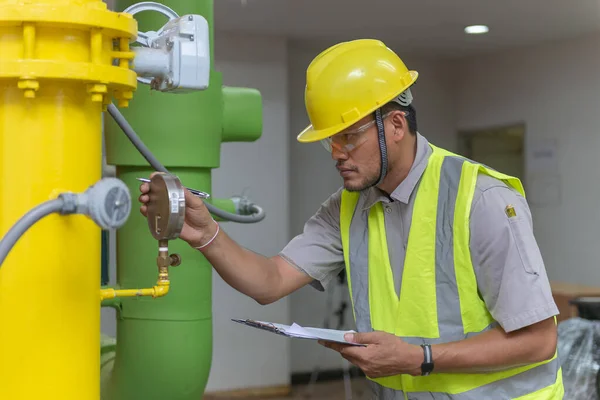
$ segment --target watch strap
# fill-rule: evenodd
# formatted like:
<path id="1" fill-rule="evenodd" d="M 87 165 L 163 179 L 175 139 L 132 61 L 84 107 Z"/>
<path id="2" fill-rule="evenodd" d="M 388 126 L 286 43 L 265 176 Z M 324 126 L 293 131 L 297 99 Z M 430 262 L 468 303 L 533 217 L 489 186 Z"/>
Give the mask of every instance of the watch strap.
<path id="1" fill-rule="evenodd" d="M 424 354 L 424 360 L 421 366 L 421 375 L 423 376 L 427 376 L 433 371 L 434 365 L 432 355 L 431 345 L 427 344 L 424 344 L 420 346 L 423 348 Z"/>

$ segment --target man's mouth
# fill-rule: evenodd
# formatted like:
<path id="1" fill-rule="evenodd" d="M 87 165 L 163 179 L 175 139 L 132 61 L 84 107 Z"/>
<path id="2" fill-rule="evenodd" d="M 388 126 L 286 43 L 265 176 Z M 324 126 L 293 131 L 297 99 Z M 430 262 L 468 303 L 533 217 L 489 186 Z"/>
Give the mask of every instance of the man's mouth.
<path id="1" fill-rule="evenodd" d="M 350 168 L 341 168 L 339 167 L 337 168 L 341 176 L 346 176 L 350 175 L 355 172 L 355 170 Z"/>

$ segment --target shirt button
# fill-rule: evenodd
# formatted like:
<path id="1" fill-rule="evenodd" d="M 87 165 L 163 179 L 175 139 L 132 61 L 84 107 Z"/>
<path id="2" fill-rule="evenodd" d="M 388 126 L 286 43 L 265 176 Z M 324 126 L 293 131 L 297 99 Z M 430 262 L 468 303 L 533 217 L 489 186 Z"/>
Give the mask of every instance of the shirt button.
<path id="1" fill-rule="evenodd" d="M 387 206 L 386 205 L 385 209 L 388 214 L 391 213 L 392 209 L 391 211 L 391 207 Z"/>

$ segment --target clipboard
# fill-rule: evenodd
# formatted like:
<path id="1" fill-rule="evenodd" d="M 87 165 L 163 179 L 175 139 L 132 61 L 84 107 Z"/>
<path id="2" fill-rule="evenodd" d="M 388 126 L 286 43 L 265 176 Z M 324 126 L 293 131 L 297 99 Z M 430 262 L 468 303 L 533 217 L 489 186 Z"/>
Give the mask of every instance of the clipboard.
<path id="1" fill-rule="evenodd" d="M 287 337 L 294 338 L 312 340 L 320 340 L 340 343 L 348 345 L 359 346 L 363 347 L 366 345 L 349 342 L 344 339 L 344 334 L 349 333 L 355 333 L 355 331 L 347 331 L 306 327 L 302 327 L 295 323 L 291 325 L 287 325 L 249 319 L 232 319 L 232 321 L 238 323 L 258 329 L 263 330 Z"/>

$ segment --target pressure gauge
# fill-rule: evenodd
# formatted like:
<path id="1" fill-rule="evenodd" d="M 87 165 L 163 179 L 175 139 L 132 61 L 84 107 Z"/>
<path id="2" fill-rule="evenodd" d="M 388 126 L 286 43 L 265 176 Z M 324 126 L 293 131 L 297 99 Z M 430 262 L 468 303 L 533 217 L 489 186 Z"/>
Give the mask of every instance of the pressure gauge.
<path id="1" fill-rule="evenodd" d="M 185 196 L 184 189 L 179 179 L 173 175 L 164 173 L 154 174 L 150 182 L 149 201 L 147 204 L 147 219 L 151 233 L 156 240 L 172 240 L 178 238 L 182 230 L 185 218 Z"/>

